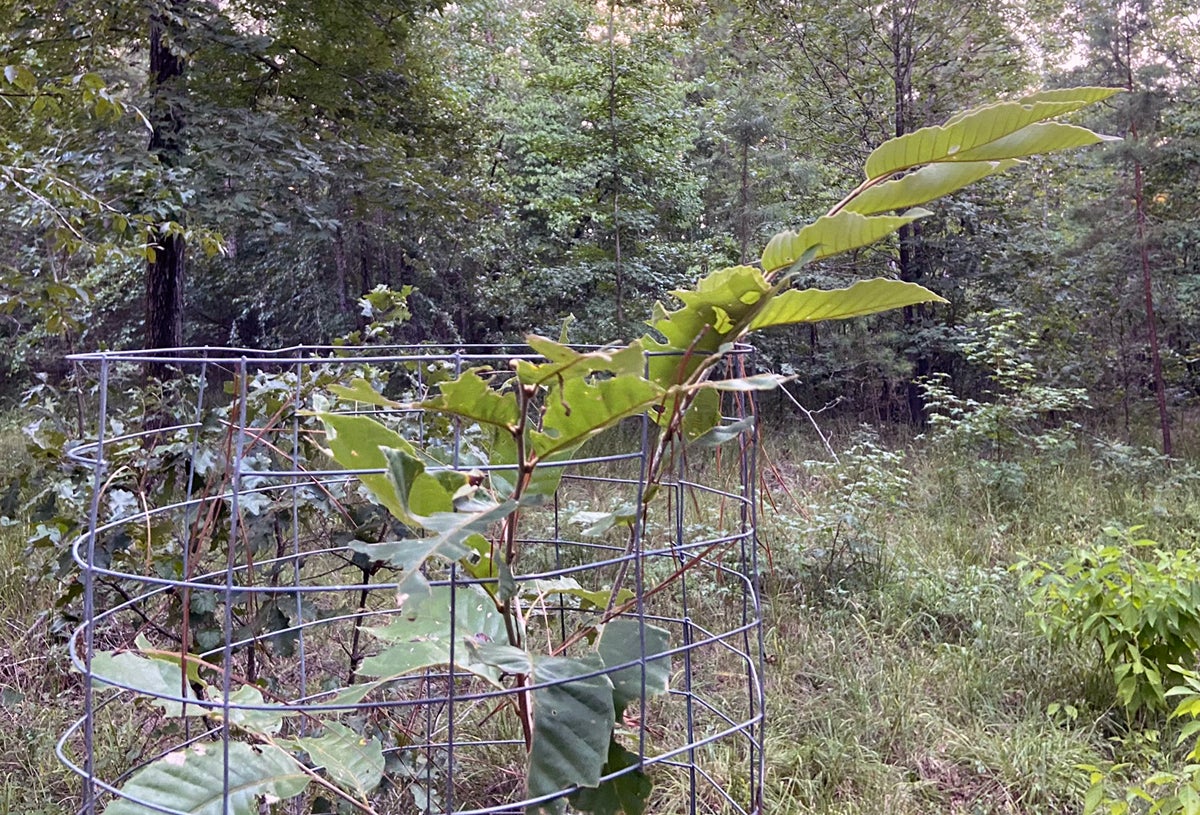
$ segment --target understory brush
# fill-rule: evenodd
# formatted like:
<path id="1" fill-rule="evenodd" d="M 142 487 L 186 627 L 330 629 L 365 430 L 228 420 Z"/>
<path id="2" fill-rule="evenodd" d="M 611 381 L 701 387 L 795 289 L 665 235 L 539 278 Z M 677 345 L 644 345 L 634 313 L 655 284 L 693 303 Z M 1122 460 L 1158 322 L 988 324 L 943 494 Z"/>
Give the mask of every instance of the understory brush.
<path id="1" fill-rule="evenodd" d="M 921 440 L 902 451 L 865 449 L 856 431 L 840 444 L 839 462 L 811 447 L 826 463 L 789 469 L 794 511 L 765 515 L 761 532 L 775 559 L 766 581 L 769 608 L 770 791 L 776 812 L 803 813 L 1081 813 L 1087 803 L 1125 801 L 1127 789 L 1141 789 L 1148 778 L 1181 789 L 1188 745 L 1173 745 L 1183 723 L 1158 716 L 1131 721 L 1095 645 L 1085 638 L 1047 638 L 1035 610 L 1034 587 L 1013 567 L 1022 557 L 1060 564 L 1109 524 L 1147 524 L 1147 533 L 1194 548 L 1200 492 L 1188 466 L 1142 463 L 1152 453 L 1077 436 L 1081 443 L 1047 457 L 1034 446 L 1013 445 L 1004 456 L 1026 479 L 1021 501 L 998 497 L 995 482 L 976 477 L 978 458 L 966 447 Z M 864 480 L 864 455 L 879 461 L 886 453 L 887 467 Z M 793 438 L 782 445 L 804 448 Z"/>

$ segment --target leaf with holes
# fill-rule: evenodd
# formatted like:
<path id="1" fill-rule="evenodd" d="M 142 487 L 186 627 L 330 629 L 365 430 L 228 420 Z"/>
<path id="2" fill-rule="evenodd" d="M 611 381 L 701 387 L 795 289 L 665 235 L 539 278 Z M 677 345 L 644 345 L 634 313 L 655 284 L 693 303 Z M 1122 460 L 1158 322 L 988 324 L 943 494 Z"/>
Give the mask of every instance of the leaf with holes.
<path id="1" fill-rule="evenodd" d="M 256 747 L 240 742 L 229 743 L 229 762 L 225 765 L 222 744 L 205 742 L 168 754 L 133 774 L 121 789 L 123 799 L 115 800 L 104 809 L 105 815 L 150 815 L 159 811 L 133 802 L 134 800 L 188 815 L 258 815 L 261 801 L 269 804 L 297 796 L 305 790 L 310 780 L 295 760 L 282 750 L 271 746 Z M 228 790 L 225 786 L 226 766 L 228 771 Z"/>
<path id="2" fill-rule="evenodd" d="M 375 738 L 365 738 L 350 728 L 337 722 L 325 722 L 322 736 L 298 738 L 279 742 L 280 744 L 307 754 L 313 767 L 323 769 L 335 784 L 363 799 L 381 783 L 384 770 L 384 759 L 381 742 Z"/>

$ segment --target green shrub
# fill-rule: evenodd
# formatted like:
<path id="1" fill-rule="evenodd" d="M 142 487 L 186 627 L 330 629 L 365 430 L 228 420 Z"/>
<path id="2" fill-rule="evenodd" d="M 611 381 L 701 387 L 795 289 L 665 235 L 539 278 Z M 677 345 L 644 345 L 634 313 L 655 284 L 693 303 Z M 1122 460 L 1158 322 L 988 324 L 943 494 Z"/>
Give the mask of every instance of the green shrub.
<path id="1" fill-rule="evenodd" d="M 1111 673 L 1119 701 L 1132 715 L 1142 710 L 1165 711 L 1168 692 L 1186 681 L 1179 665 L 1193 665 L 1200 646 L 1200 554 L 1191 549 L 1169 549 L 1152 540 L 1136 537 L 1137 527 L 1126 530 L 1112 527 L 1104 529 L 1105 539 L 1090 547 L 1078 551 L 1057 567 L 1044 562 L 1019 564 L 1025 584 L 1034 588 L 1035 614 L 1044 633 L 1053 640 L 1099 644 L 1103 664 Z"/>

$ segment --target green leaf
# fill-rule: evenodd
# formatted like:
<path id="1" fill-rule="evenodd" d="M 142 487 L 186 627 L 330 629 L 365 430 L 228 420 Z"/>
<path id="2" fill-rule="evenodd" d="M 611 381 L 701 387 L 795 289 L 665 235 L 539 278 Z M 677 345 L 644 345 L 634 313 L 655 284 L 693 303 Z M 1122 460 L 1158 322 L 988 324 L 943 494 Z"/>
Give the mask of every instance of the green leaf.
<path id="1" fill-rule="evenodd" d="M 244 685 L 231 692 L 229 699 L 231 704 L 253 708 L 269 707 L 271 709 L 246 709 L 242 707 L 231 707 L 229 714 L 229 721 L 245 730 L 262 735 L 272 735 L 278 732 L 285 717 L 291 717 L 298 714 L 282 705 L 267 705 L 261 690 L 251 685 Z M 222 711 L 218 709 L 211 712 L 219 717 Z M 214 701 L 220 701 L 218 696 Z"/>
<path id="2" fill-rule="evenodd" d="M 526 336 L 526 341 L 535 352 L 546 358 L 547 362 L 539 364 L 524 360 L 516 360 L 517 377 L 522 383 L 540 385 L 559 378 L 578 377 L 601 371 L 617 374 L 641 375 L 645 364 L 644 353 L 638 345 L 616 346 L 581 353 L 566 345 L 535 334 Z"/>
<path id="3" fill-rule="evenodd" d="M 454 380 L 440 384 L 441 394 L 437 397 L 418 404 L 421 408 L 463 417 L 479 423 L 497 426 L 514 433 L 519 423 L 519 408 L 515 394 L 510 391 L 502 393 L 491 387 L 480 375 L 481 368 L 474 368 L 466 371 Z"/>
<path id="4" fill-rule="evenodd" d="M 437 534 L 427 537 L 371 544 L 355 541 L 350 544 L 353 550 L 364 554 L 375 561 L 381 561 L 404 572 L 405 577 L 400 586 L 401 604 L 411 600 L 418 604 L 425 601 L 430 595 L 428 583 L 420 572 L 428 558 L 437 556 L 453 562 L 476 551 L 469 539 L 487 532 L 492 524 L 504 519 L 516 509 L 518 503 L 510 500 L 500 504 L 494 504 L 479 512 L 440 512 L 416 518 L 421 526 Z"/>
<path id="5" fill-rule="evenodd" d="M 574 578 L 564 577 L 563 578 L 535 580 L 526 595 L 532 598 L 536 598 L 552 594 L 564 594 L 577 597 L 582 601 L 583 607 L 602 608 L 606 605 L 611 595 L 611 590 L 585 590 Z M 634 594 L 632 590 L 627 588 L 622 588 L 616 599 L 617 604 L 623 603 L 633 598 Z"/>
<path id="6" fill-rule="evenodd" d="M 1001 102 L 971 111 L 945 125 L 926 127 L 885 142 L 872 152 L 866 162 L 867 179 L 882 178 L 904 170 L 935 162 L 1013 158 L 1027 153 L 967 156 L 974 151 L 1049 118 L 1079 109 L 1092 101 L 1081 99 L 1022 102 Z"/>
<path id="7" fill-rule="evenodd" d="M 762 269 L 768 276 L 791 266 L 807 254 L 816 260 L 872 244 L 907 224 L 932 214 L 917 207 L 900 216 L 866 216 L 846 209 L 832 216 L 824 216 L 797 232 L 787 231 L 776 234 L 770 241 L 762 256 Z"/>
<path id="8" fill-rule="evenodd" d="M 596 650 L 606 668 L 635 663 L 608 674 L 613 686 L 614 708 L 615 716 L 619 718 L 628 704 L 642 699 L 643 681 L 647 699 L 668 692 L 671 667 L 670 657 L 656 657 L 670 649 L 669 634 L 666 630 L 630 619 L 618 618 L 604 625 Z"/>
<path id="9" fill-rule="evenodd" d="M 434 513 L 451 512 L 454 508 L 453 497 L 439 477 L 426 473 L 424 463 L 407 451 L 413 449 L 382 447 L 381 451 L 387 463 L 387 475 L 394 488 L 407 517 L 423 526 L 423 518 Z"/>
<path id="10" fill-rule="evenodd" d="M 792 377 L 790 377 L 774 373 L 765 373 L 745 377 L 707 380 L 701 383 L 697 387 L 711 388 L 719 391 L 736 392 L 769 391 L 777 388 Z"/>
<path id="11" fill-rule="evenodd" d="M 178 663 L 157 659 L 151 659 L 132 652 L 116 653 L 101 651 L 94 653 L 91 664 L 94 685 L 103 686 L 112 683 L 118 683 L 150 698 L 151 702 L 161 708 L 168 717 L 182 716 L 182 703 L 160 698 L 166 696 L 182 697 L 194 701 L 198 701 L 190 686 L 183 682 L 183 675 Z M 199 715 L 204 710 L 194 707 L 194 714 Z"/>
<path id="12" fill-rule="evenodd" d="M 583 379 L 570 379 L 550 389 L 546 397 L 547 404 L 543 420 L 543 431 L 530 433 L 534 447 L 540 458 L 575 449 L 592 436 L 615 425 L 621 419 L 644 412 L 662 398 L 663 390 L 658 385 L 639 376 L 626 375 L 591 383 Z"/>
<path id="13" fill-rule="evenodd" d="M 760 270 L 749 266 L 738 266 L 718 270 L 700 280 L 694 290 L 678 290 L 670 292 L 685 305 L 670 313 L 659 303 L 655 308 L 655 318 L 648 324 L 665 339 L 665 344 L 650 340 L 642 340 L 644 350 L 654 352 L 666 350 L 686 351 L 690 349 L 704 354 L 714 352 L 725 340 L 725 333 L 715 330 L 722 318 L 715 309 L 721 308 L 725 321 L 738 320 L 752 310 L 772 288 Z M 680 366 L 680 359 L 669 357 L 650 357 L 651 378 L 664 387 L 682 383 L 686 378 L 668 375 Z"/>
<path id="14" fill-rule="evenodd" d="M 903 209 L 926 203 L 954 192 L 990 175 L 1001 173 L 1020 163 L 1014 159 L 1002 161 L 985 161 L 935 164 L 923 167 L 900 178 L 870 188 L 857 195 L 844 207 L 844 211 L 854 212 L 864 215 Z"/>
<path id="15" fill-rule="evenodd" d="M 635 769 L 605 781 L 595 788 L 582 788 L 568 798 L 574 809 L 594 815 L 644 815 L 648 799 L 652 789 L 652 782 L 641 769 Z M 613 738 L 610 743 L 607 762 L 601 771 L 604 776 L 634 767 L 638 767 L 640 763 L 637 755 L 625 749 Z"/>
<path id="16" fill-rule="evenodd" d="M 225 766 L 222 745 L 218 743 L 199 743 L 187 749 L 170 753 L 135 773 L 121 789 L 124 794 L 150 804 L 193 815 L 258 815 L 260 797 L 270 801 L 286 800 L 303 792 L 310 781 L 296 761 L 280 749 L 270 746 L 256 747 L 240 742 L 231 742 L 229 746 L 229 793 L 227 798 L 223 786 Z M 105 815 L 149 815 L 158 811 L 126 800 L 116 800 L 105 808 Z"/>
<path id="17" fill-rule="evenodd" d="M 695 449 L 705 449 L 719 446 L 738 437 L 747 432 L 752 432 L 755 426 L 755 416 L 750 416 L 727 425 L 720 425 L 713 428 L 689 442 L 689 446 Z"/>
<path id="18" fill-rule="evenodd" d="M 328 390 L 341 398 L 360 403 L 392 408 L 402 407 L 402 404 L 383 396 L 366 380 L 360 377 L 353 379 L 350 387 L 338 384 L 330 384 Z"/>
<path id="19" fill-rule="evenodd" d="M 434 586 L 429 599 L 418 606 L 411 603 L 404 608 L 399 616 L 386 626 L 365 628 L 368 633 L 386 643 L 395 643 L 378 654 L 368 657 L 362 663 L 360 671 L 364 676 L 385 678 L 385 681 L 431 667 L 450 664 L 451 640 L 455 639 L 455 662 L 460 667 L 475 672 L 493 682 L 498 682 L 498 672 L 484 670 L 473 662 L 469 645 L 481 645 L 506 640 L 506 631 L 503 617 L 492 600 L 482 588 L 469 586 L 459 587 L 454 591 L 454 628 L 451 632 L 451 592 L 449 586 Z M 373 689 L 383 683 L 372 683 Z"/>
<path id="20" fill-rule="evenodd" d="M 948 302 L 918 284 L 880 278 L 857 282 L 847 288 L 828 290 L 809 289 L 787 291 L 774 298 L 756 317 L 750 326 L 753 331 L 775 326 L 856 317 L 926 302 Z"/>
<path id="21" fill-rule="evenodd" d="M 334 460 L 343 467 L 354 470 L 388 470 L 388 463 L 382 448 L 403 449 L 409 456 L 415 456 L 415 449 L 408 441 L 373 419 L 367 417 L 320 413 L 319 417 L 326 429 L 328 445 Z M 364 473 L 358 477 L 375 500 L 389 510 L 394 516 L 410 526 L 418 525 L 408 514 L 389 475 L 382 473 Z"/>
<path id="22" fill-rule="evenodd" d="M 972 162 L 1024 157 L 1061 150 L 1092 145 L 1102 142 L 1120 141 L 1120 137 L 1102 136 L 1082 127 L 1058 123 L 1039 123 L 1027 127 L 1015 133 L 963 153 L 949 160 Z"/>
<path id="23" fill-rule="evenodd" d="M 527 777 L 528 798 L 569 791 L 576 786 L 597 787 L 606 760 L 615 716 L 613 687 L 604 675 L 581 678 L 596 669 L 592 662 L 562 657 L 536 656 L 532 658 L 532 678 L 535 683 L 555 683 L 533 691 L 533 730 Z M 564 812 L 565 798 L 528 807 L 529 815 Z"/>
<path id="24" fill-rule="evenodd" d="M 384 759 L 381 742 L 375 738 L 367 739 L 345 725 L 335 722 L 325 722 L 323 735 L 316 737 L 304 737 L 281 742 L 290 748 L 306 752 L 315 768 L 323 768 L 333 782 L 363 799 L 381 783 L 384 769 Z"/>
<path id="25" fill-rule="evenodd" d="M 28 93 L 32 93 L 36 91 L 37 87 L 37 81 L 35 76 L 28 67 L 21 65 L 7 65 L 4 69 L 4 75 L 7 82 L 19 90 Z"/>

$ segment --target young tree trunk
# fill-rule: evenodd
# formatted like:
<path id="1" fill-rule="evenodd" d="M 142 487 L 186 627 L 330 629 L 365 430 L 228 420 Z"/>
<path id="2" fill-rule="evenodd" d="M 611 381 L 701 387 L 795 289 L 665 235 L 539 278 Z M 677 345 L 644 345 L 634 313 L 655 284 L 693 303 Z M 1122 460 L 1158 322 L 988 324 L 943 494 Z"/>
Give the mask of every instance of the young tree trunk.
<path id="1" fill-rule="evenodd" d="M 149 115 L 152 131 L 148 148 L 163 167 L 174 167 L 181 158 L 183 125 L 181 99 L 185 60 L 171 41 L 171 33 L 178 33 L 178 24 L 171 22 L 186 11 L 186 0 L 171 0 L 168 6 L 170 17 L 159 11 L 152 12 L 149 23 L 149 84 L 151 100 Z M 186 239 L 180 230 L 162 231 L 146 264 L 144 345 L 148 348 L 172 348 L 182 344 L 183 289 L 185 279 Z M 158 363 L 148 367 L 148 375 L 162 377 L 171 375 L 166 364 Z M 171 215 L 170 220 L 181 227 L 184 222 L 184 213 L 180 211 Z"/>

